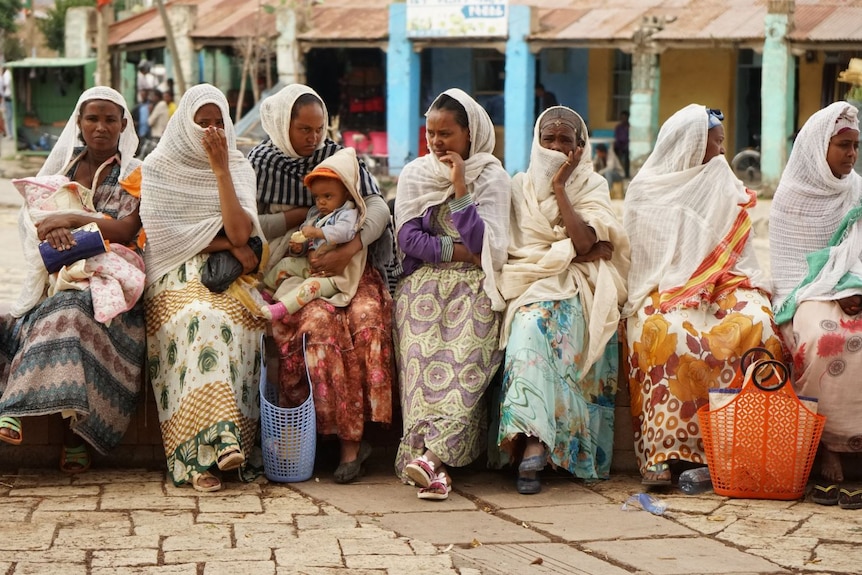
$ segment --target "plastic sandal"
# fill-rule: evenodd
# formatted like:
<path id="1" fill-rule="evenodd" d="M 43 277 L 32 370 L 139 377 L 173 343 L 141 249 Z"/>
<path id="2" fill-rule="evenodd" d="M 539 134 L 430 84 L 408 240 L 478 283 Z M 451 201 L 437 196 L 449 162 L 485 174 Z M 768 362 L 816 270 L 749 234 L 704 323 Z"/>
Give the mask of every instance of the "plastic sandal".
<path id="1" fill-rule="evenodd" d="M 76 474 L 85 472 L 91 467 L 91 459 L 85 443 L 75 447 L 70 447 L 64 446 L 61 451 L 60 466 L 60 470 L 68 474 Z"/>
<path id="2" fill-rule="evenodd" d="M 862 489 L 846 488 L 842 487 L 839 492 L 837 504 L 840 508 L 850 510 L 862 509 Z"/>
<path id="3" fill-rule="evenodd" d="M 445 472 L 441 472 L 430 482 L 428 486 L 423 488 L 418 491 L 417 496 L 419 499 L 430 500 L 446 500 L 451 490 L 451 486 L 449 483 Z"/>
<path id="4" fill-rule="evenodd" d="M 653 474 L 654 478 L 650 479 L 643 477 L 640 484 L 647 486 L 668 486 L 672 485 L 672 478 L 669 464 L 666 462 L 661 462 L 648 467 L 645 470 L 646 473 Z"/>
<path id="5" fill-rule="evenodd" d="M 222 489 L 222 483 L 217 477 L 207 470 L 206 472 L 193 475 L 191 483 L 195 491 L 202 492 L 215 492 Z M 217 483 L 207 485 L 202 482 L 206 479 L 215 479 Z"/>
<path id="6" fill-rule="evenodd" d="M 423 488 L 428 488 L 438 475 L 435 472 L 434 464 L 423 455 L 415 459 L 405 467 L 405 473 L 407 477 L 413 484 Z"/>
<path id="7" fill-rule="evenodd" d="M 17 433 L 18 437 L 14 438 L 6 434 L 0 433 L 0 440 L 1 440 L 12 445 L 20 445 L 23 440 L 22 426 L 19 418 L 8 416 L 0 417 L 0 429 L 5 429 Z"/>
<path id="8" fill-rule="evenodd" d="M 239 447 L 233 445 L 222 450 L 217 456 L 217 465 L 220 470 L 225 471 L 229 471 L 237 469 L 243 465 L 246 459 Z"/>
<path id="9" fill-rule="evenodd" d="M 821 481 L 817 481 L 814 486 L 812 493 L 812 501 L 817 504 L 828 506 L 833 506 L 839 504 L 839 485 Z"/>

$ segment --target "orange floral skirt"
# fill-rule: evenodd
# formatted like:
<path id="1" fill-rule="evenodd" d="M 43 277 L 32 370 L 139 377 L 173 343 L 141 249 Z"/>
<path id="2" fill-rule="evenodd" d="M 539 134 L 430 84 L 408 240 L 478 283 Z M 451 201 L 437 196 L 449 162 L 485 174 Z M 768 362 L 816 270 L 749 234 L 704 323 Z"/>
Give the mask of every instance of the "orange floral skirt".
<path id="1" fill-rule="evenodd" d="M 708 389 L 713 388 L 726 388 L 741 384 L 741 378 L 737 377 L 741 355 L 751 347 L 766 347 L 777 359 L 786 359 L 779 329 L 774 322 L 768 295 L 756 289 L 738 289 L 713 303 L 705 302 L 696 308 L 678 308 L 663 314 L 658 308 L 658 292 L 653 293 L 647 304 L 626 321 L 625 358 L 620 368 L 627 370 L 631 399 L 635 449 L 641 473 L 646 467 L 672 459 L 706 464 L 697 410 L 708 403 Z"/>

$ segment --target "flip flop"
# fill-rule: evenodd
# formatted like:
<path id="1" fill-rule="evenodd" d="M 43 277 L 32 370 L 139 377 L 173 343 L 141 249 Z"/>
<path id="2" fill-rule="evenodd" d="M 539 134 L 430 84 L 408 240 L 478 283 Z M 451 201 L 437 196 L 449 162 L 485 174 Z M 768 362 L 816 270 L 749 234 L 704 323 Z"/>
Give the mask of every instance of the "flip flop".
<path id="1" fill-rule="evenodd" d="M 840 508 L 849 510 L 862 509 L 862 489 L 854 488 L 849 488 L 841 487 L 839 493 L 837 503 Z"/>
<path id="2" fill-rule="evenodd" d="M 820 505 L 831 506 L 837 505 L 839 502 L 839 485 L 823 481 L 817 481 L 814 485 L 811 497 L 813 502 Z"/>
<path id="3" fill-rule="evenodd" d="M 19 437 L 15 438 L 0 432 L 0 440 L 1 440 L 12 445 L 19 445 L 23 442 L 22 426 L 19 418 L 10 416 L 0 417 L 0 429 L 5 429 L 17 433 Z"/>
<path id="4" fill-rule="evenodd" d="M 653 475 L 652 479 L 646 477 L 642 477 L 641 484 L 645 486 L 668 486 L 672 485 L 672 478 L 669 464 L 666 462 L 661 462 L 645 468 L 645 472 Z"/>
<path id="5" fill-rule="evenodd" d="M 82 473 L 88 470 L 91 465 L 91 460 L 89 452 L 85 444 L 73 447 L 64 446 L 61 451 L 60 466 L 60 470 L 71 475 Z"/>

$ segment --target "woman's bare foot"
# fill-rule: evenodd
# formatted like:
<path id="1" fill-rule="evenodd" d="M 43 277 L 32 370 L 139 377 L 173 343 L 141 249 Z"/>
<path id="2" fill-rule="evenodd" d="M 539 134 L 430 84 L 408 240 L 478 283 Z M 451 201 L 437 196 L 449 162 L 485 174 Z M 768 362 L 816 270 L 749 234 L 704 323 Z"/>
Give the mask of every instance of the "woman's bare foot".
<path id="1" fill-rule="evenodd" d="M 844 481 L 842 465 L 840 455 L 836 452 L 831 451 L 823 447 L 822 460 L 821 459 L 820 473 L 821 477 L 836 484 Z"/>

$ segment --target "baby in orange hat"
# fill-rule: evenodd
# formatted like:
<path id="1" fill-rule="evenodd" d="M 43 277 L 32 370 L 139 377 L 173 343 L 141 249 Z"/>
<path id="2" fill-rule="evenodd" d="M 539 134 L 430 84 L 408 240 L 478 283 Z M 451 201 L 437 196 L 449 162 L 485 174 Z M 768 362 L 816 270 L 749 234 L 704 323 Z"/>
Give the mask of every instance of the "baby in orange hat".
<path id="1" fill-rule="evenodd" d="M 305 177 L 304 183 L 309 189 L 315 201 L 299 231 L 292 234 L 288 246 L 289 255 L 281 260 L 265 275 L 264 282 L 267 288 L 274 290 L 275 303 L 261 307 L 262 314 L 272 320 L 279 320 L 287 314 L 295 312 L 314 299 L 323 298 L 337 307 L 346 306 L 355 293 L 367 256 L 366 247 L 355 255 L 342 274 L 326 277 L 312 275 L 308 259 L 309 253 L 328 249 L 352 240 L 365 219 L 365 204 L 359 192 L 359 166 L 353 148 L 345 148 L 330 156 Z"/>

